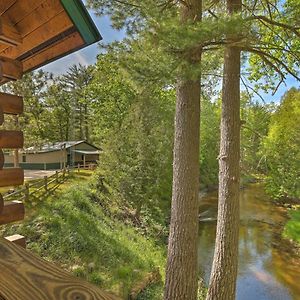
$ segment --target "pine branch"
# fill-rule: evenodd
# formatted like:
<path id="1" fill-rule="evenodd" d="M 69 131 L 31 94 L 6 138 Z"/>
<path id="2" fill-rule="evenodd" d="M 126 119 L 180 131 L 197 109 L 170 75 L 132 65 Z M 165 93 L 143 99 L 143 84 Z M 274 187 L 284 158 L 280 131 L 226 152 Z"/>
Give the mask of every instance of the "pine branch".
<path id="1" fill-rule="evenodd" d="M 300 28 L 300 27 L 297 27 L 293 26 L 283 23 L 276 21 L 270 19 L 265 16 L 259 15 L 255 16 L 251 16 L 245 19 L 248 20 L 261 20 L 265 22 L 274 26 L 280 27 L 284 29 L 288 30 L 292 32 L 299 37 L 300 37 L 300 33 L 298 31 Z"/>
<path id="2" fill-rule="evenodd" d="M 141 8 L 141 6 L 136 4 L 130 3 L 125 1 L 119 0 L 112 0 L 118 3 L 123 5 L 130 6 L 138 8 Z"/>
<path id="3" fill-rule="evenodd" d="M 283 80 L 285 80 L 285 76 L 283 72 L 279 69 L 279 66 L 283 67 L 286 71 L 287 73 L 291 75 L 295 78 L 300 81 L 300 77 L 298 77 L 296 73 L 295 73 L 284 63 L 279 59 L 272 55 L 261 50 L 249 47 L 246 47 L 242 49 L 256 54 L 261 57 L 264 62 L 272 68 L 276 70 L 276 72 L 280 75 Z M 274 61 L 278 64 L 277 65 L 272 62 L 273 61 Z"/>
<path id="4" fill-rule="evenodd" d="M 242 82 L 246 89 L 248 93 L 249 96 L 250 94 L 248 90 L 249 89 L 259 97 L 263 102 L 264 103 L 266 103 L 264 99 L 254 88 L 247 84 L 246 83 L 243 78 L 243 76 L 240 77 Z"/>

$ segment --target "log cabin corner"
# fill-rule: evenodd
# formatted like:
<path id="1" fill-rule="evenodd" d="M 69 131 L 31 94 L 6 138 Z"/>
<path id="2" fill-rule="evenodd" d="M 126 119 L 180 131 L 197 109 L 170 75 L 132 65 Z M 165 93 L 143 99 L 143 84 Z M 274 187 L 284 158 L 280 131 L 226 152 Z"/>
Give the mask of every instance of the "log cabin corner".
<path id="1" fill-rule="evenodd" d="M 34 70 L 73 52 L 99 41 L 102 37 L 81 0 L 0 0 L 0 85 L 13 80 L 20 79 L 24 73 Z M 58 267 L 35 256 L 20 246 L 25 246 L 25 237 L 15 235 L 10 237 L 0 238 L 0 300 L 35 300 L 68 299 L 72 300 L 97 299 L 109 300 L 118 298 L 101 290 L 95 286 L 73 277 Z M 13 184 L 22 184 L 24 180 L 24 171 L 20 168 L 4 168 L 5 162 L 3 150 L 23 148 L 24 140 L 22 132 L 0 130 L 0 186 L 5 186 Z M 5 114 L 20 115 L 23 111 L 23 98 L 16 95 L 0 93 L 0 123 L 3 124 Z M 17 201 L 5 203 L 0 193 L 0 218 L 9 222 L 23 219 L 25 213 L 23 203 Z"/>

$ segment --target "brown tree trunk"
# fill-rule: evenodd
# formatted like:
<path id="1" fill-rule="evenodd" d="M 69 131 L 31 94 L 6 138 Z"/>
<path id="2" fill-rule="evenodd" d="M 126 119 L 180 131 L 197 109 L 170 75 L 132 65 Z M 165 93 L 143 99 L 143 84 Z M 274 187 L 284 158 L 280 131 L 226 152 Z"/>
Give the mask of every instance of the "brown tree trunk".
<path id="1" fill-rule="evenodd" d="M 240 155 L 240 49 L 230 45 L 225 48 L 224 61 L 222 101 L 221 132 L 221 137 L 219 161 L 219 191 L 218 214 L 217 230 L 215 250 L 207 300 L 230 300 L 235 299 L 236 282 L 238 262 L 239 219 L 239 209 Z M 230 15 L 241 10 L 241 0 L 227 0 L 227 8 Z"/>
<path id="2" fill-rule="evenodd" d="M 178 79 L 177 86 L 177 97 L 175 121 L 174 157 L 173 166 L 173 184 L 171 217 L 166 274 L 166 280 L 164 300 L 197 300 L 197 267 L 198 222 L 199 168 L 199 141 L 200 119 L 200 74 L 197 79 L 191 80 L 184 78 Z M 202 9 L 202 5 L 201 1 L 196 0 L 186 1 L 187 6 L 183 5 L 181 9 L 181 20 L 184 22 L 189 19 L 197 21 L 201 20 Z M 188 53 L 190 64 L 200 64 L 201 54 L 201 50 L 196 53 Z"/>

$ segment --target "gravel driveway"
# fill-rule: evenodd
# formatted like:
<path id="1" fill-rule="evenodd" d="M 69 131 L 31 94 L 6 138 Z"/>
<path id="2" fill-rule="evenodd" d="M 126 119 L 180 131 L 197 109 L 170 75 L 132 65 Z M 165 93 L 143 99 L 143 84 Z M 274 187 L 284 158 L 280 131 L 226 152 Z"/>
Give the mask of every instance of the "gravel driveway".
<path id="1" fill-rule="evenodd" d="M 44 176 L 50 176 L 54 174 L 56 170 L 24 170 L 25 180 L 32 180 L 37 179 L 44 178 Z"/>

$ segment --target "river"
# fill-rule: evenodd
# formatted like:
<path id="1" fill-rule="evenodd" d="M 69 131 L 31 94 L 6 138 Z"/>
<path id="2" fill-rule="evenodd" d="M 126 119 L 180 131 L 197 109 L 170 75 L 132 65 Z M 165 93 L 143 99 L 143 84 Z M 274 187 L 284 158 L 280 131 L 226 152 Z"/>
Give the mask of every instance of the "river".
<path id="1" fill-rule="evenodd" d="M 291 244 L 287 241 L 281 238 L 281 233 L 283 226 L 287 219 L 287 215 L 285 209 L 275 205 L 272 202 L 265 193 L 261 184 L 252 184 L 240 192 L 241 220 L 239 246 L 239 266 L 237 284 L 237 300 L 296 300 L 300 299 L 300 258 Z M 213 256 L 216 228 L 217 200 L 217 193 L 210 193 L 201 199 L 200 210 L 201 216 L 200 220 L 199 243 L 199 268 L 201 277 L 205 280 L 206 284 L 208 284 Z"/>

